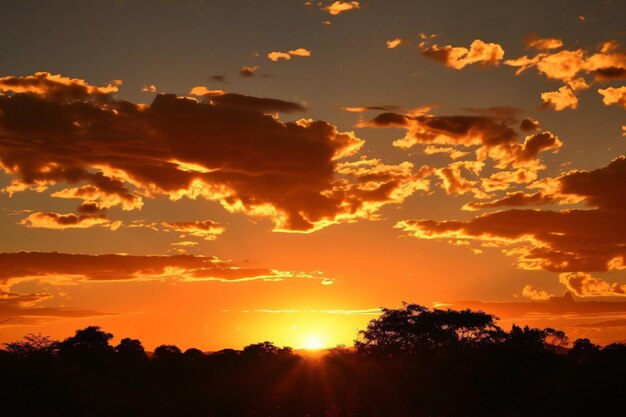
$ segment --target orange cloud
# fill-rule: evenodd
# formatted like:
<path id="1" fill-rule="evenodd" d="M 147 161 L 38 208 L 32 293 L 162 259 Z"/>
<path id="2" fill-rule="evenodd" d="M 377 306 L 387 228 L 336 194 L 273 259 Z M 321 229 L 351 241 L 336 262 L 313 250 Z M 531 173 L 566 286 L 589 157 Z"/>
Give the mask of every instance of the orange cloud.
<path id="1" fill-rule="evenodd" d="M 609 105 L 617 105 L 622 107 L 626 110 L 626 86 L 622 86 L 617 88 L 611 87 L 604 89 L 599 89 L 597 92 L 603 96 L 603 103 L 608 106 Z"/>
<path id="2" fill-rule="evenodd" d="M 453 147 L 430 146 L 426 146 L 423 150 L 424 154 L 428 155 L 439 154 L 446 154 L 452 159 L 457 159 L 468 155 L 470 153 L 457 150 Z"/>
<path id="3" fill-rule="evenodd" d="M 541 97 L 545 105 L 551 107 L 557 111 L 561 111 L 568 108 L 575 109 L 578 107 L 578 99 L 573 93 L 572 89 L 567 86 L 562 86 L 558 91 L 548 92 L 541 93 Z"/>
<path id="4" fill-rule="evenodd" d="M 499 44 L 493 43 L 486 43 L 479 39 L 477 39 L 472 42 L 469 49 L 464 47 L 454 47 L 450 45 L 442 47 L 435 45 L 428 47 L 422 47 L 422 54 L 426 57 L 440 62 L 449 67 L 459 70 L 471 64 L 480 64 L 486 66 L 493 66 L 498 65 L 504 56 L 504 50 Z"/>
<path id="5" fill-rule="evenodd" d="M 474 203 L 475 208 L 511 205 L 535 205 L 559 202 L 583 202 L 592 209 L 572 209 L 559 211 L 545 210 L 509 210 L 487 213 L 466 221 L 447 220 L 443 221 L 425 220 L 406 220 L 395 225 L 416 237 L 424 239 L 469 240 L 488 242 L 507 247 L 506 253 L 516 258 L 518 267 L 525 269 L 542 269 L 558 272 L 584 272 L 623 269 L 626 256 L 626 211 L 623 203 L 625 199 L 626 157 L 619 157 L 606 167 L 591 171 L 572 171 L 557 178 L 542 182 L 537 186 L 545 188 L 532 196 L 514 192 L 505 198 L 487 203 Z"/>
<path id="6" fill-rule="evenodd" d="M 71 228 L 90 228 L 96 226 L 103 226 L 108 227 L 112 230 L 116 230 L 121 224 L 121 222 L 112 222 L 104 215 L 97 215 L 85 214 L 78 216 L 74 214 L 62 214 L 51 212 L 37 212 L 31 214 L 18 223 L 29 228 L 41 228 L 61 230 Z"/>
<path id="7" fill-rule="evenodd" d="M 626 79 L 626 53 L 616 50 L 620 45 L 613 41 L 608 41 L 600 46 L 601 52 L 591 54 L 583 49 L 569 50 L 563 50 L 554 53 L 548 52 L 542 52 L 532 57 L 525 56 L 505 61 L 505 65 L 518 68 L 515 74 L 519 75 L 530 68 L 535 67 L 539 73 L 544 75 L 548 78 L 562 81 L 568 84 L 553 92 L 544 92 L 541 96 L 544 102 L 558 111 L 567 108 L 577 108 L 578 101 L 573 92 L 589 88 L 589 81 L 584 78 L 588 74 L 593 75 L 597 81 L 604 81 L 620 79 Z M 536 49 L 544 50 L 546 45 L 557 45 L 553 39 L 548 41 L 547 39 L 533 38 L 534 42 L 545 47 Z"/>
<path id="8" fill-rule="evenodd" d="M 351 10 L 360 8 L 360 1 L 336 1 L 328 6 L 321 9 L 326 11 L 332 15 L 338 15 L 341 13 Z"/>
<path id="9" fill-rule="evenodd" d="M 526 49 L 532 48 L 538 50 L 544 50 L 557 49 L 563 46 L 563 43 L 561 39 L 553 38 L 540 38 L 536 33 L 532 33 L 527 35 L 524 41 Z"/>
<path id="10" fill-rule="evenodd" d="M 289 52 L 274 51 L 267 54 L 268 59 L 275 62 L 281 59 L 290 60 L 294 56 L 305 57 L 309 57 L 312 55 L 311 51 L 304 48 L 296 48 L 298 49 L 287 51 Z"/>
<path id="11" fill-rule="evenodd" d="M 351 107 L 340 107 L 340 109 L 349 112 L 359 113 L 369 111 L 394 111 L 399 110 L 399 106 L 353 106 Z"/>
<path id="12" fill-rule="evenodd" d="M 390 40 L 386 41 L 386 45 L 388 49 L 393 49 L 397 47 L 403 43 L 403 40 L 399 38 L 397 38 Z"/>
<path id="13" fill-rule="evenodd" d="M 464 194 L 468 192 L 472 192 L 476 198 L 484 198 L 486 197 L 482 191 L 476 185 L 476 181 L 469 180 L 463 177 L 461 170 L 463 168 L 471 172 L 475 175 L 478 175 L 484 165 L 484 163 L 467 161 L 457 161 L 459 162 L 454 162 L 443 168 L 437 169 L 436 174 L 442 180 L 441 185 L 447 194 Z"/>
<path id="14" fill-rule="evenodd" d="M 298 49 L 288 51 L 289 55 L 294 56 L 308 57 L 312 55 L 311 51 L 308 50 L 304 48 L 296 48 Z"/>
<path id="15" fill-rule="evenodd" d="M 222 90 L 211 90 L 204 86 L 196 86 L 191 89 L 189 93 L 190 95 L 201 96 L 220 96 L 225 94 L 226 93 Z"/>
<path id="16" fill-rule="evenodd" d="M 358 127 L 389 127 L 404 128 L 407 132 L 404 138 L 394 141 L 394 146 L 407 149 L 419 144 L 424 145 L 444 145 L 461 146 L 465 148 L 476 146 L 478 148 L 476 152 L 479 162 L 491 157 L 501 168 L 511 165 L 515 167 L 531 166 L 538 164 L 535 159 L 540 152 L 551 150 L 557 150 L 562 146 L 562 142 L 550 132 L 544 132 L 526 137 L 523 144 L 517 143 L 519 134 L 505 122 L 498 122 L 496 118 L 483 116 L 436 116 L 428 114 L 420 114 L 413 116 L 409 114 L 384 113 L 369 121 L 359 123 Z"/>
<path id="17" fill-rule="evenodd" d="M 613 283 L 609 283 L 599 278 L 594 277 L 589 274 L 581 272 L 574 273 L 561 273 L 558 280 L 577 296 L 584 297 L 611 296 L 626 296 L 626 284 Z"/>
<path id="18" fill-rule="evenodd" d="M 322 281 L 331 279 L 318 272 L 310 273 L 261 268 L 244 268 L 232 262 L 213 257 L 183 255 L 167 256 L 93 255 L 34 252 L 19 252 L 15 253 L 0 253 L 0 285 L 12 285 L 17 282 L 31 280 L 54 283 L 59 285 L 80 282 L 108 282 L 160 280 L 167 279 L 184 282 L 199 281 L 241 282 L 257 280 L 268 281 L 282 281 L 286 279 L 312 279 Z"/>
<path id="19" fill-rule="evenodd" d="M 358 152 L 364 142 L 352 132 L 341 132 L 334 126 L 323 121 L 301 120 L 283 123 L 275 113 L 292 113 L 306 110 L 301 104 L 275 99 L 253 97 L 231 93 L 207 94 L 196 87 L 200 100 L 158 93 L 150 106 L 118 100 L 94 87 L 80 84 L 80 88 L 56 81 L 60 76 L 39 77 L 37 93 L 30 92 L 33 81 L 28 77 L 4 77 L 4 83 L 29 92 L 0 95 L 0 168 L 12 178 L 13 184 L 4 190 L 13 193 L 35 188 L 43 192 L 48 185 L 69 184 L 73 186 L 53 193 L 55 197 L 81 199 L 83 213 L 119 205 L 128 210 L 140 208 L 144 199 L 164 195 L 173 201 L 183 198 L 201 198 L 218 202 L 228 211 L 272 219 L 274 230 L 308 232 L 334 224 L 374 215 L 374 208 L 395 199 L 385 197 L 382 190 L 365 192 L 354 175 L 338 180 L 336 169 L 340 160 Z M 404 178 L 387 185 L 392 195 L 396 186 L 403 188 Z M 52 83 L 54 94 L 41 90 Z M 22 81 L 27 87 L 18 87 Z M 13 146 L 19 140 L 20 147 Z"/>
<path id="20" fill-rule="evenodd" d="M 253 77 L 255 73 L 260 67 L 258 66 L 242 66 L 240 69 L 240 75 L 244 77 Z"/>
<path id="21" fill-rule="evenodd" d="M 19 77 L 6 76 L 0 78 L 0 91 L 11 91 L 14 93 L 25 93 L 40 96 L 46 99 L 68 101 L 80 98 L 87 95 L 99 100 L 107 100 L 111 94 L 118 91 L 118 86 L 122 84 L 121 80 L 116 80 L 104 87 L 97 87 L 89 85 L 82 79 L 73 79 L 59 75 L 55 75 L 45 72 L 38 72 L 31 76 Z"/>
<path id="22" fill-rule="evenodd" d="M 526 118 L 521 122 L 520 127 L 520 129 L 526 132 L 530 132 L 539 130 L 540 128 L 540 124 L 538 121 L 531 118 Z"/>
<path id="23" fill-rule="evenodd" d="M 287 60 L 291 60 L 291 55 L 288 53 L 277 51 L 272 51 L 267 54 L 267 58 L 275 62 L 281 59 Z"/>
<path id="24" fill-rule="evenodd" d="M 223 233 L 225 229 L 219 224 L 209 220 L 204 221 L 186 222 L 165 222 L 161 224 L 166 228 L 181 233 L 181 238 L 187 236 L 199 237 L 205 240 L 215 240 L 219 235 Z"/>
<path id="25" fill-rule="evenodd" d="M 0 290 L 0 326 L 32 324 L 37 323 L 46 322 L 61 318 L 92 317 L 111 315 L 108 313 L 104 313 L 88 310 L 80 310 L 61 307 L 44 307 L 39 303 L 49 300 L 53 297 L 51 293 L 41 293 L 19 294 Z"/>
<path id="26" fill-rule="evenodd" d="M 553 295 L 541 290 L 537 290 L 530 285 L 526 285 L 522 291 L 522 296 L 523 296 L 532 300 L 539 301 L 546 301 L 554 297 Z"/>
<path id="27" fill-rule="evenodd" d="M 441 185 L 448 194 L 463 194 L 470 193 L 479 199 L 489 198 L 491 192 L 505 190 L 514 184 L 527 184 L 537 179 L 539 171 L 546 169 L 540 160 L 540 155 L 547 151 L 557 152 L 563 145 L 562 141 L 548 130 L 528 135 L 520 142 L 520 133 L 513 128 L 516 119 L 512 114 L 513 109 L 495 109 L 471 110 L 486 115 L 476 116 L 437 116 L 429 114 L 429 109 L 422 109 L 406 114 L 389 112 L 383 113 L 371 120 L 359 122 L 358 127 L 383 127 L 400 128 L 406 131 L 405 136 L 394 141 L 393 145 L 400 148 L 409 149 L 415 146 L 422 146 L 424 154 L 429 155 L 440 153 L 448 154 L 452 159 L 472 158 L 454 162 L 436 170 L 437 176 L 442 180 Z M 461 168 L 468 170 L 476 179 L 469 179 L 461 172 Z M 538 127 L 538 121 L 532 125 Z M 472 209 L 470 204 L 465 209 Z"/>
<path id="28" fill-rule="evenodd" d="M 117 180 L 111 180 L 109 186 L 100 188 L 93 185 L 87 185 L 79 187 L 66 188 L 51 194 L 52 197 L 70 199 L 79 199 L 83 201 L 79 209 L 87 204 L 94 205 L 99 209 L 105 209 L 116 206 L 121 206 L 123 210 L 130 210 L 141 209 L 143 206 L 143 200 L 141 197 L 131 193 L 125 188 L 123 182 Z M 104 181 L 100 181 L 101 186 Z"/>

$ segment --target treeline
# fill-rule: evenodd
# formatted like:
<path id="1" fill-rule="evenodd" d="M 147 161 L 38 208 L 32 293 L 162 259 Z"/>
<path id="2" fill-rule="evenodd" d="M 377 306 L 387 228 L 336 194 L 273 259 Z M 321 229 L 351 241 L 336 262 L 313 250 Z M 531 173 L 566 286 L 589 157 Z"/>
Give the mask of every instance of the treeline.
<path id="1" fill-rule="evenodd" d="M 360 333 L 354 347 L 338 347 L 319 357 L 302 356 L 268 342 L 250 345 L 239 351 L 229 349 L 207 354 L 192 348 L 183 352 L 174 345 L 161 345 L 149 356 L 138 339 L 122 339 L 115 347 L 109 343 L 114 336 L 93 325 L 60 342 L 41 335 L 28 335 L 23 340 L 7 344 L 0 352 L 0 416 L 39 416 L 140 417 L 173 416 L 366 417 L 578 416 L 625 416 L 626 344 L 616 344 L 600 347 L 585 339 L 579 339 L 570 344 L 564 333 L 554 329 L 537 329 L 515 326 L 508 332 L 500 328 L 492 315 L 476 311 L 433 310 L 414 304 L 406 304 L 400 309 L 386 309 Z"/>

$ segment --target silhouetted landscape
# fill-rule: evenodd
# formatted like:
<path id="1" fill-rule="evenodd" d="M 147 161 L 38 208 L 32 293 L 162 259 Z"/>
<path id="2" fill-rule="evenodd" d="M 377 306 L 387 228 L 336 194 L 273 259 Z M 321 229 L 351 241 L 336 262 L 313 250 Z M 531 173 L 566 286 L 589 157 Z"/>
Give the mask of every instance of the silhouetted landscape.
<path id="1" fill-rule="evenodd" d="M 401 309 L 383 309 L 383 314 L 357 335 L 354 347 L 337 347 L 318 355 L 300 354 L 287 347 L 280 348 L 269 342 L 251 344 L 240 350 L 227 349 L 210 353 L 192 348 L 183 352 L 175 345 L 160 345 L 149 355 L 138 339 L 123 338 L 115 347 L 110 344 L 113 335 L 96 326 L 85 327 L 63 341 L 54 341 L 45 336 L 32 334 L 19 341 L 8 343 L 0 353 L 0 370 L 3 399 L 0 403 L 0 416 L 311 416 L 330 417 L 353 416 L 622 416 L 623 393 L 626 388 L 626 344 L 612 344 L 601 347 L 584 338 L 570 342 L 563 332 L 550 328 L 540 329 L 514 326 L 507 332 L 497 325 L 494 316 L 483 312 L 429 309 L 415 304 L 405 304 Z"/>

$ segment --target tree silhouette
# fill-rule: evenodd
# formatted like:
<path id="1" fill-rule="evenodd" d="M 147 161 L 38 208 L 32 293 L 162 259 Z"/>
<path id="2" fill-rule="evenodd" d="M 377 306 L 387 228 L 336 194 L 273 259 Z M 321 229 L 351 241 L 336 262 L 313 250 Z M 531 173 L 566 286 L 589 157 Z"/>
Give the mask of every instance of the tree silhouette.
<path id="1" fill-rule="evenodd" d="M 7 353 L 11 355 L 24 358 L 34 356 L 39 356 L 50 355 L 55 352 L 58 346 L 58 342 L 53 340 L 48 336 L 45 336 L 40 333 L 35 335 L 31 333 L 24 336 L 23 340 L 5 344 Z"/>
<path id="2" fill-rule="evenodd" d="M 115 348 L 115 350 L 120 356 L 129 360 L 139 360 L 147 358 L 144 347 L 139 339 L 123 338 L 120 342 Z"/>
<path id="3" fill-rule="evenodd" d="M 182 358 L 182 351 L 177 346 L 173 345 L 168 345 L 164 344 L 157 347 L 154 352 L 154 358 L 158 360 L 165 361 L 170 361 Z"/>
<path id="4" fill-rule="evenodd" d="M 132 417 L 206 416 L 239 417 L 265 416 L 270 417 L 520 417 L 539 416 L 566 417 L 620 417 L 624 415 L 623 394 L 626 390 L 626 344 L 612 344 L 601 348 L 587 339 L 577 339 L 569 350 L 567 336 L 559 330 L 513 326 L 509 333 L 496 326 L 494 316 L 483 312 L 430 309 L 406 302 L 400 309 L 386 309 L 360 333 L 356 348 L 338 347 L 321 356 L 308 357 L 268 341 L 249 345 L 240 350 L 228 349 L 206 354 L 194 347 L 183 352 L 175 345 L 160 345 L 149 358 L 138 339 L 123 338 L 115 348 L 109 345 L 112 335 L 95 326 L 83 328 L 59 344 L 42 335 L 27 335 L 23 340 L 6 344 L 6 350 L 0 350 L 0 416 L 23 417 L 49 416 Z"/>
<path id="5" fill-rule="evenodd" d="M 403 308 L 397 309 L 382 308 L 383 313 L 379 318 L 371 320 L 366 330 L 360 332 L 360 339 L 355 342 L 356 349 L 362 353 L 373 353 L 393 356 L 398 355 L 410 354 L 438 348 L 498 342 L 503 339 L 505 335 L 501 328 L 495 323 L 495 316 L 484 312 L 429 309 L 420 305 L 403 303 Z"/>
<path id="6" fill-rule="evenodd" d="M 59 356 L 66 359 L 72 360 L 97 362 L 103 360 L 114 352 L 114 348 L 108 343 L 113 337 L 112 333 L 105 332 L 98 326 L 89 326 L 75 332 L 74 336 L 70 337 L 59 343 L 58 348 Z"/>

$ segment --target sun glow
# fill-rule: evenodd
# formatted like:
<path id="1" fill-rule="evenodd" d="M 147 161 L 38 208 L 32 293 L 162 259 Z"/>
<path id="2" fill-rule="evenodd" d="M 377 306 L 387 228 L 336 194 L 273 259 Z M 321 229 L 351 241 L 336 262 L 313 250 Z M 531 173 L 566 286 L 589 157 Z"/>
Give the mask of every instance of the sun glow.
<path id="1" fill-rule="evenodd" d="M 318 350 L 323 349 L 326 345 L 324 341 L 320 336 L 316 335 L 309 335 L 304 341 L 302 348 L 309 350 Z"/>

